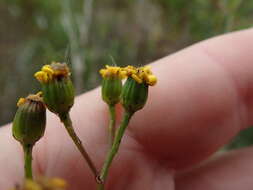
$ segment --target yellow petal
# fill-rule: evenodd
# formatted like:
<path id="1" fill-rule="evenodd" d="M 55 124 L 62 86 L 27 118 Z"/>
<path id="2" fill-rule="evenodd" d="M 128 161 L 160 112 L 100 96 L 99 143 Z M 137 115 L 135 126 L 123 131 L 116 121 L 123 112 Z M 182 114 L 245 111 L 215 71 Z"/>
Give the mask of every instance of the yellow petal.
<path id="1" fill-rule="evenodd" d="M 151 70 L 151 66 L 145 66 L 144 65 L 143 70 L 146 74 L 152 74 Z"/>
<path id="2" fill-rule="evenodd" d="M 127 72 L 123 70 L 120 70 L 119 75 L 120 78 L 123 79 L 127 77 Z"/>
<path id="3" fill-rule="evenodd" d="M 141 83 L 144 81 L 135 74 L 132 74 L 131 76 L 136 82 L 140 84 Z"/>
<path id="4" fill-rule="evenodd" d="M 43 83 L 44 81 L 45 83 L 44 78 L 45 72 L 41 71 L 39 71 L 35 73 L 34 76 L 38 81 Z"/>
<path id="5" fill-rule="evenodd" d="M 148 78 L 147 82 L 150 86 L 154 86 L 157 82 L 157 77 L 154 75 L 149 75 Z"/>
<path id="6" fill-rule="evenodd" d="M 102 69 L 101 68 L 100 73 L 103 78 L 106 77 L 107 73 L 107 70 L 106 69 Z"/>
<path id="7" fill-rule="evenodd" d="M 119 67 L 113 67 L 109 68 L 109 70 L 110 71 L 112 75 L 117 75 L 120 69 Z"/>
<path id="8" fill-rule="evenodd" d="M 26 102 L 26 99 L 24 98 L 20 98 L 17 103 L 17 105 L 18 107 Z"/>
<path id="9" fill-rule="evenodd" d="M 36 93 L 36 97 L 37 96 L 41 97 L 42 95 L 42 91 L 40 91 Z"/>
<path id="10" fill-rule="evenodd" d="M 54 73 L 54 71 L 51 67 L 50 65 L 44 65 L 41 70 L 47 73 L 52 74 Z"/>

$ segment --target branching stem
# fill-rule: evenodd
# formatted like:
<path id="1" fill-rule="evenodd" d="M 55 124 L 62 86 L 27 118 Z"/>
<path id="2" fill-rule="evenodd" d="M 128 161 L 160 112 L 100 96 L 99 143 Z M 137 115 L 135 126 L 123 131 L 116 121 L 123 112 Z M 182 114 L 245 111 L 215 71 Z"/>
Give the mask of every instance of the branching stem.
<path id="1" fill-rule="evenodd" d="M 123 118 L 123 119 L 118 130 L 117 131 L 115 138 L 110 151 L 108 153 L 104 164 L 100 174 L 100 179 L 103 183 L 98 185 L 97 190 L 104 190 L 104 185 L 109 171 L 110 165 L 111 167 L 112 162 L 118 151 L 121 141 L 122 138 L 124 134 L 125 130 L 128 125 L 131 118 L 133 114 L 134 113 L 126 112 L 125 111 Z"/>

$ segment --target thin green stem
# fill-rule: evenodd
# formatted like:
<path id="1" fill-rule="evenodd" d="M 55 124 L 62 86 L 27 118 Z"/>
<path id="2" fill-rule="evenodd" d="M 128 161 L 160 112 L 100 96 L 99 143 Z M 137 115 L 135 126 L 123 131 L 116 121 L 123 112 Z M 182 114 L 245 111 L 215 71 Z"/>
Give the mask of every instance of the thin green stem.
<path id="1" fill-rule="evenodd" d="M 23 145 L 24 157 L 24 164 L 25 178 L 28 179 L 33 179 L 32 164 L 32 151 L 33 145 Z"/>
<path id="2" fill-rule="evenodd" d="M 102 184 L 98 184 L 97 189 L 98 190 L 104 190 L 104 183 L 100 183 Z"/>
<path id="3" fill-rule="evenodd" d="M 109 142 L 111 147 L 113 144 L 113 143 L 115 136 L 115 129 L 116 131 L 115 124 L 115 105 L 109 105 L 110 116 L 109 129 Z"/>
<path id="4" fill-rule="evenodd" d="M 70 118 L 69 113 L 61 115 L 60 114 L 60 118 L 64 125 L 69 135 L 72 139 L 78 149 L 81 153 L 83 157 L 86 161 L 88 165 L 95 177 L 99 176 L 98 175 L 98 172 L 93 162 L 83 146 L 81 141 L 75 132 L 73 127 L 72 122 Z"/>
<path id="5" fill-rule="evenodd" d="M 118 130 L 117 131 L 113 144 L 111 148 L 111 149 L 107 155 L 106 159 L 100 174 L 100 179 L 103 183 L 98 185 L 97 188 L 97 190 L 102 190 L 104 189 L 104 185 L 109 171 L 109 169 L 116 154 L 117 154 L 121 141 L 122 138 L 124 134 L 125 130 L 128 125 L 131 118 L 133 114 L 134 113 L 126 112 L 125 111 L 123 118 L 123 119 Z"/>

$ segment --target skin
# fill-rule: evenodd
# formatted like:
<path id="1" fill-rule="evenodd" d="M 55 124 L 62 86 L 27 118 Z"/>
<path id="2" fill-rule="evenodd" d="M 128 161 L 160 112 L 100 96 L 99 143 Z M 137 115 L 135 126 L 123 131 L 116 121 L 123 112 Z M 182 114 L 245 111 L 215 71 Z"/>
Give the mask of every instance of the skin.
<path id="1" fill-rule="evenodd" d="M 253 40 L 253 30 L 249 29 L 217 37 L 199 43 L 174 54 L 152 63 L 154 73 L 159 79 L 158 84 L 150 89 L 149 99 L 145 108 L 135 114 L 123 139 L 119 153 L 113 163 L 107 185 L 107 190 L 138 190 L 142 189 L 149 190 L 222 190 L 226 189 L 235 190 L 248 190 L 253 189 L 253 148 L 246 148 L 226 153 L 214 154 L 220 148 L 226 144 L 241 130 L 246 128 L 252 124 L 253 104 L 253 58 L 252 54 Z M 48 113 L 47 129 L 44 137 L 36 145 L 34 149 L 34 170 L 35 176 L 41 175 L 62 177 L 70 182 L 69 190 L 89 189 L 95 189 L 95 183 L 90 171 L 77 150 L 69 138 L 58 118 L 52 114 Z M 71 114 L 75 128 L 97 166 L 101 167 L 108 148 L 108 135 L 107 131 L 108 119 L 108 110 L 106 104 L 101 100 L 99 88 L 78 97 L 72 110 Z M 0 184 L 0 189 L 8 189 L 15 183 L 21 183 L 23 176 L 23 160 L 21 146 L 11 137 L 11 127 L 8 125 L 0 129 L 0 169 L 1 173 Z M 117 107 L 117 113 L 119 118 L 122 112 L 122 107 Z"/>

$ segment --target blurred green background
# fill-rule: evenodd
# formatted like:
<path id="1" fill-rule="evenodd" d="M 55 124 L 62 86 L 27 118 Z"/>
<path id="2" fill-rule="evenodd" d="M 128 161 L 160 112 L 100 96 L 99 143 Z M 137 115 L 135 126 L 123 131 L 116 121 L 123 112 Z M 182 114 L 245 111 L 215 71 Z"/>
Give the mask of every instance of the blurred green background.
<path id="1" fill-rule="evenodd" d="M 129 0 L 106 0 L 102 1 L 96 0 L 0 0 L 0 7 L 0 103 L 0 124 L 5 124 L 13 118 L 18 97 L 25 96 L 29 93 L 38 91 L 40 85 L 33 77 L 33 73 L 43 65 L 53 61 L 63 61 L 70 51 L 71 66 L 77 93 L 81 93 L 93 88 L 99 84 L 100 78 L 97 71 L 104 65 L 110 61 L 109 55 L 113 56 L 119 65 L 134 64 L 138 65 L 145 64 L 181 49 L 198 41 L 223 33 L 252 26 L 253 20 L 253 1 L 233 0 Z M 245 130 L 228 147 L 235 148 L 250 144 L 253 140 L 253 131 Z"/>

